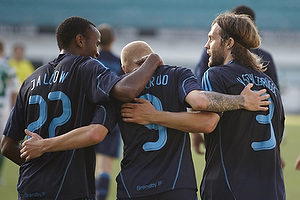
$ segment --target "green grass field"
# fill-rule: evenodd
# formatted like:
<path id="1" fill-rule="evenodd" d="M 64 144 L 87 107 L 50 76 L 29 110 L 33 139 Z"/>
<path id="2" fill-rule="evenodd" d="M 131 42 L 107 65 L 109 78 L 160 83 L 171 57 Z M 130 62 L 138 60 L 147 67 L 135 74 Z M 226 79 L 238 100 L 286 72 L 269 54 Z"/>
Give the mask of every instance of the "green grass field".
<path id="1" fill-rule="evenodd" d="M 286 163 L 284 170 L 284 177 L 286 186 L 287 200 L 296 200 L 300 199 L 300 192 L 299 188 L 300 178 L 300 171 L 295 171 L 294 167 L 296 159 L 300 153 L 300 115 L 286 115 L 286 124 L 285 135 L 282 144 L 281 148 L 283 157 Z M 0 200 L 16 200 L 17 196 L 16 185 L 18 177 L 18 166 L 8 160 L 5 160 L 4 167 L 2 171 L 2 175 L 6 182 L 5 186 L 0 185 Z M 194 158 L 197 180 L 199 184 L 201 179 L 204 165 L 204 156 L 194 154 Z M 115 200 L 116 192 L 116 184 L 114 178 L 111 182 L 108 200 Z M 116 176 L 120 168 L 119 165 L 119 161 L 116 161 L 113 172 Z"/>

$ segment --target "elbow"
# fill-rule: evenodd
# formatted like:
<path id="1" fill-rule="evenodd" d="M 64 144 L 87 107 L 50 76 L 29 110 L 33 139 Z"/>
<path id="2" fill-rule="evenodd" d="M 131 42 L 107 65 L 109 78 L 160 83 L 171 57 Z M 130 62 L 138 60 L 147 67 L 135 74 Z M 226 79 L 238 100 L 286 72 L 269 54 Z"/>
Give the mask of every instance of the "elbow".
<path id="1" fill-rule="evenodd" d="M 8 150 L 6 148 L 5 141 L 5 137 L 7 136 L 3 136 L 2 139 L 1 141 L 0 139 L 0 148 L 1 146 L 0 150 L 2 155 L 6 157 L 7 157 L 7 154 Z"/>
<path id="2" fill-rule="evenodd" d="M 195 133 L 209 133 L 213 132 L 216 126 L 213 125 L 209 123 L 205 123 L 205 125 L 203 125 L 203 122 L 202 124 L 195 127 L 193 127 L 195 128 L 191 130 L 188 132 Z"/>
<path id="3" fill-rule="evenodd" d="M 9 145 L 8 145 L 4 142 L 2 140 L 1 145 L 1 154 L 6 157 L 9 157 L 9 153 L 11 152 L 9 148 Z"/>
<path id="4" fill-rule="evenodd" d="M 123 102 L 128 103 L 126 102 L 130 102 L 139 94 L 136 94 L 136 91 L 134 89 L 126 87 L 118 88 L 120 87 L 114 87 L 114 90 L 111 91 L 110 95 L 115 98 Z"/>
<path id="5" fill-rule="evenodd" d="M 205 130 L 202 132 L 205 133 L 209 133 L 213 132 L 216 128 L 218 124 L 220 118 L 218 114 L 214 113 L 212 117 L 211 116 L 209 120 L 207 120 L 207 125 L 206 123 Z"/>
<path id="6" fill-rule="evenodd" d="M 209 104 L 204 103 L 203 101 L 199 100 L 199 101 L 195 103 L 196 104 L 192 106 L 193 109 L 198 111 L 202 111 L 207 109 L 208 105 Z"/>
<path id="7" fill-rule="evenodd" d="M 206 98 L 201 92 L 199 96 L 198 94 L 198 97 L 194 99 L 194 100 L 191 104 L 191 105 L 193 109 L 193 110 L 200 111 L 206 110 L 209 104 L 209 102 L 207 98 Z"/>
<path id="8" fill-rule="evenodd" d="M 126 103 L 131 102 L 135 99 L 138 94 L 136 94 L 134 90 L 130 90 L 130 89 L 126 91 L 125 91 L 121 97 L 121 101 Z"/>
<path id="9" fill-rule="evenodd" d="M 215 130 L 216 126 L 217 125 L 209 124 L 208 123 L 208 127 L 207 125 L 203 131 L 203 133 L 207 133 L 205 134 L 213 132 Z"/>
<path id="10" fill-rule="evenodd" d="M 5 148 L 1 145 L 1 154 L 6 157 L 7 157 L 7 152 Z"/>
<path id="11" fill-rule="evenodd" d="M 98 144 L 96 143 L 102 142 L 107 134 L 108 130 L 103 126 L 98 124 L 94 124 L 92 129 L 91 130 L 89 135 L 90 139 L 90 141 L 94 144 Z"/>
<path id="12" fill-rule="evenodd" d="M 220 119 L 220 117 L 217 113 L 205 112 L 206 113 L 201 113 L 206 116 L 202 121 L 201 119 L 201 123 L 197 123 L 197 130 L 194 132 L 192 133 L 209 133 L 213 132 L 216 128 Z"/>

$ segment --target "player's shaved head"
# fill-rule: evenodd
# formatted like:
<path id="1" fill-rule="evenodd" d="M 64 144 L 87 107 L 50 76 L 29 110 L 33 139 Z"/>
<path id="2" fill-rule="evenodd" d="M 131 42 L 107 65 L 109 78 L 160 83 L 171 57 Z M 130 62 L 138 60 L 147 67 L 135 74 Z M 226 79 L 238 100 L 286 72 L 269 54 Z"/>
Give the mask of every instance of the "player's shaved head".
<path id="1" fill-rule="evenodd" d="M 142 57 L 150 54 L 154 52 L 153 51 L 149 45 L 146 42 L 142 41 L 133 41 L 125 46 L 122 50 L 121 55 L 121 61 L 123 68 L 126 67 L 130 73 L 132 71 L 138 66 L 134 63 L 134 60 L 139 59 Z"/>

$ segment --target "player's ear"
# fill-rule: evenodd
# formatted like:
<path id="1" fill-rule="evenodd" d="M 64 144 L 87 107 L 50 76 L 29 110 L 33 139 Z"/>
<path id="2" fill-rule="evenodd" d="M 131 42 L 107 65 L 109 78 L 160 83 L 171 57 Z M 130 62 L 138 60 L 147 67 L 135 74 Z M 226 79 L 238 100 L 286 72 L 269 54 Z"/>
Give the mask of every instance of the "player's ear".
<path id="1" fill-rule="evenodd" d="M 227 49 L 231 49 L 233 46 L 235 42 L 235 40 L 231 37 L 227 40 L 226 45 Z"/>
<path id="2" fill-rule="evenodd" d="M 127 68 L 127 66 L 126 68 L 123 64 L 122 67 L 122 68 L 125 74 L 130 72 L 128 70 Z"/>
<path id="3" fill-rule="evenodd" d="M 75 40 L 76 44 L 80 47 L 83 47 L 85 41 L 85 37 L 84 39 L 83 35 L 79 34 L 77 35 L 76 36 Z"/>

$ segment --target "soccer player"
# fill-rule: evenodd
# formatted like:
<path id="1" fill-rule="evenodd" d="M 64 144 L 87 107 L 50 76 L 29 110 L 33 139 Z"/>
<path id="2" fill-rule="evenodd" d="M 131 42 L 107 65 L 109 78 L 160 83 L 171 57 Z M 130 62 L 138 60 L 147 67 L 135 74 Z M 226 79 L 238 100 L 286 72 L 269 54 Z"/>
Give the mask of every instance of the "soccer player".
<path id="1" fill-rule="evenodd" d="M 5 45 L 4 38 L 0 37 L 0 133 L 4 132 L 3 131 L 8 117 L 10 113 L 11 108 L 12 108 L 15 102 L 19 87 L 19 81 L 16 75 L 16 73 L 14 69 L 9 66 L 6 58 L 5 57 Z M 0 185 L 4 185 L 5 183 L 4 179 L 2 179 L 2 170 L 4 165 L 3 165 L 5 160 L 4 156 L 0 153 Z M 0 136 L 0 141 L 2 137 L 2 134 Z M 0 146 L 1 148 L 1 143 Z"/>
<path id="2" fill-rule="evenodd" d="M 103 141 L 95 145 L 96 155 L 96 194 L 97 200 L 105 200 L 109 189 L 109 183 L 111 179 L 111 174 L 115 158 L 118 158 L 120 153 L 121 140 L 119 128 L 117 124 L 114 129 L 105 137 Z M 97 27 L 101 35 L 101 41 L 99 47 L 99 56 L 97 59 L 107 67 L 114 73 L 119 76 L 123 75 L 124 73 L 121 66 L 121 61 L 119 57 L 113 54 L 112 49 L 113 44 L 115 40 L 115 36 L 113 28 L 108 24 L 101 24 Z"/>
<path id="3" fill-rule="evenodd" d="M 149 81 L 156 68 L 162 61 L 157 54 L 150 54 L 141 68 L 122 79 L 110 71 L 96 59 L 99 55 L 97 47 L 100 43 L 100 34 L 95 25 L 86 19 L 79 17 L 70 17 L 63 21 L 59 26 L 56 33 L 57 42 L 60 52 L 57 58 L 40 67 L 24 81 L 21 87 L 13 110 L 7 122 L 2 140 L 1 150 L 4 155 L 20 166 L 18 186 L 19 199 L 30 199 L 34 198 L 47 199 L 95 199 L 95 155 L 94 146 L 75 150 L 47 153 L 36 159 L 28 161 L 20 157 L 20 142 L 25 137 L 24 128 L 37 133 L 43 138 L 49 138 L 61 135 L 73 129 L 90 124 L 97 106 L 109 100 L 110 96 L 123 101 L 130 101 L 139 94 Z M 94 131 L 103 132 L 102 127 L 94 126 Z M 102 140 L 106 134 L 96 138 L 98 142 Z"/>
<path id="4" fill-rule="evenodd" d="M 190 144 L 189 133 L 178 130 L 198 131 L 210 132 L 214 129 L 219 118 L 218 114 L 209 112 L 205 113 L 186 113 L 185 109 L 188 102 L 194 109 L 200 110 L 205 109 L 223 110 L 240 108 L 242 100 L 239 95 L 227 97 L 214 93 L 201 93 L 195 77 L 191 70 L 184 68 L 165 65 L 159 67 L 155 72 L 149 83 L 139 97 L 149 100 L 157 109 L 183 113 L 172 113 L 173 119 L 179 117 L 181 121 L 185 120 L 191 124 L 177 123 L 179 130 L 171 129 L 153 124 L 146 126 L 130 123 L 125 123 L 121 118 L 119 114 L 119 107 L 109 103 L 98 109 L 92 122 L 96 124 L 103 124 L 109 131 L 113 125 L 113 121 L 118 121 L 124 144 L 124 148 L 123 159 L 121 163 L 121 171 L 117 177 L 118 189 L 117 195 L 119 200 L 128 199 L 150 199 L 157 198 L 167 200 L 172 199 L 196 199 L 196 193 L 197 189 L 193 164 L 190 149 Z M 89 131 L 89 126 L 74 130 L 69 133 L 62 135 L 65 138 L 59 137 L 51 138 L 50 141 L 39 139 L 36 134 L 28 133 L 33 138 L 23 143 L 22 157 L 34 158 L 45 152 L 67 148 L 74 148 L 83 147 L 84 143 L 89 144 L 86 138 L 90 138 L 94 131 Z M 123 48 L 121 57 L 123 70 L 127 73 L 137 70 L 140 66 L 132 61 L 153 52 L 149 45 L 141 41 L 137 41 L 128 44 Z M 258 101 L 256 99 L 249 100 L 247 96 L 243 105 L 252 103 L 255 109 L 264 110 L 267 108 L 258 106 L 267 103 Z M 247 91 L 253 94 L 247 86 Z"/>
<path id="5" fill-rule="evenodd" d="M 252 83 L 254 90 L 266 89 L 270 96 L 269 101 L 273 102 L 269 106 L 269 110 L 262 112 L 249 112 L 245 110 L 237 110 L 228 112 L 224 112 L 216 129 L 211 134 L 205 134 L 206 154 L 206 164 L 200 189 L 201 197 L 203 200 L 210 199 L 216 200 L 221 199 L 266 200 L 264 199 L 281 200 L 285 199 L 285 189 L 282 171 L 280 153 L 280 144 L 282 139 L 284 128 L 284 111 L 279 91 L 272 79 L 263 73 L 263 64 L 259 62 L 259 58 L 254 54 L 250 52 L 249 48 L 257 48 L 260 44 L 260 38 L 257 28 L 251 19 L 245 15 L 238 15 L 231 13 L 220 14 L 213 22 L 210 31 L 208 34 L 208 40 L 205 46 L 209 55 L 209 70 L 204 73 L 202 84 L 203 88 L 210 91 L 214 91 L 226 94 L 239 94 L 246 84 Z"/>
<path id="6" fill-rule="evenodd" d="M 266 66 L 266 71 L 264 71 L 273 81 L 279 89 L 279 87 L 278 80 L 275 63 L 273 59 L 271 54 L 264 49 L 263 49 L 259 47 L 254 49 L 252 47 L 250 50 L 251 52 L 261 57 L 261 58 L 264 62 L 265 68 Z M 209 68 L 208 65 L 209 56 L 207 53 L 206 49 L 204 49 L 200 60 L 197 66 L 196 65 L 195 73 L 198 79 L 198 83 L 201 84 L 201 82 L 204 72 Z M 244 14 L 248 15 L 255 23 L 255 12 L 250 7 L 243 5 L 239 5 L 231 10 L 231 12 L 238 14 Z"/>

